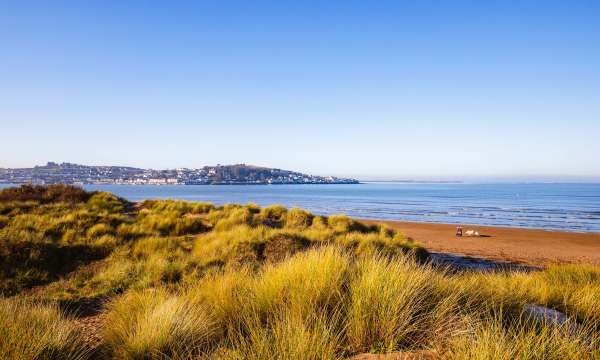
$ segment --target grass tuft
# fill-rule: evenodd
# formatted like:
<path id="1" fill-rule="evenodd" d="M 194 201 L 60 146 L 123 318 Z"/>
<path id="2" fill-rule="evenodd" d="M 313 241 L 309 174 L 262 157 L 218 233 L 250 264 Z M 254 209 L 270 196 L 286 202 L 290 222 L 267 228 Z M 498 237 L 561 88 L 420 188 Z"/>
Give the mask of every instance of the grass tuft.
<path id="1" fill-rule="evenodd" d="M 122 359 L 145 359 L 187 354 L 203 355 L 209 350 L 216 332 L 214 323 L 207 311 L 198 305 L 194 305 L 177 296 L 171 295 L 161 289 L 156 289 L 137 292 L 131 292 L 117 300 L 109 306 L 110 311 L 107 318 L 107 322 L 112 325 L 105 329 L 104 338 L 113 356 Z"/>
<path id="2" fill-rule="evenodd" d="M 53 305 L 44 305 L 26 300 L 25 299 L 0 299 L 0 358 L 17 360 L 44 359 L 56 359 L 73 360 L 86 359 L 91 354 L 91 350 L 84 341 L 78 329 L 72 322 L 68 321 L 57 307 Z"/>

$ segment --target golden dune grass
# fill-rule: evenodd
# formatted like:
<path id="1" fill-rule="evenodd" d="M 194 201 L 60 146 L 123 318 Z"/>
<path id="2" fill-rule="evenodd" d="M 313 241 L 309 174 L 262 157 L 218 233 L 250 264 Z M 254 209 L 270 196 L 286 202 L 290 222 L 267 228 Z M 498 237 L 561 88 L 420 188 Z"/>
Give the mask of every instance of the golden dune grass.
<path id="1" fill-rule="evenodd" d="M 210 204 L 152 200 L 134 206 L 110 194 L 100 193 L 65 202 L 14 201 L 1 203 L 0 250 L 3 265 L 0 284 L 13 297 L 0 299 L 0 359 L 87 359 L 92 354 L 73 318 L 59 310 L 58 304 L 78 304 L 83 300 L 109 298 L 98 353 L 99 358 L 146 359 L 338 359 L 364 352 L 433 351 L 440 359 L 591 359 L 600 358 L 600 268 L 586 265 L 557 265 L 540 272 L 484 273 L 451 273 L 426 263 L 426 251 L 402 234 L 384 226 L 363 224 L 344 216 L 316 217 L 306 211 L 275 206 L 262 208 L 252 204 L 215 207 Z M 541 305 L 564 312 L 571 320 L 565 326 L 531 316 L 525 309 L 528 304 Z M 47 284 L 30 293 L 29 286 Z M 91 257 L 100 253 L 102 261 Z"/>

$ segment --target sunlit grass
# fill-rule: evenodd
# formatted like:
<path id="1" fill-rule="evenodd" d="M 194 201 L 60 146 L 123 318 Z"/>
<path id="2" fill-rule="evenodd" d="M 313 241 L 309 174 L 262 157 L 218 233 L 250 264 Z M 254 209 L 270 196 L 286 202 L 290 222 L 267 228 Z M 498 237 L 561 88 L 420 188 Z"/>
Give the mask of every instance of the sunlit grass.
<path id="1" fill-rule="evenodd" d="M 511 316 L 507 320 L 504 314 L 500 312 L 494 317 L 485 319 L 480 322 L 473 324 L 473 331 L 456 337 L 448 349 L 446 357 L 450 359 L 504 360 L 521 359 L 525 360 L 544 359 L 553 359 L 557 360 L 568 359 L 576 360 L 593 359 L 598 359 L 600 355 L 598 344 L 598 338 L 594 339 L 589 331 L 585 329 L 575 330 L 546 323 L 535 323 L 522 314 L 517 317 Z"/>
<path id="2" fill-rule="evenodd" d="M 202 355 L 206 353 L 214 341 L 216 331 L 214 323 L 207 310 L 197 304 L 193 305 L 188 301 L 159 289 L 131 292 L 113 302 L 109 307 L 107 321 L 110 326 L 105 327 L 104 338 L 113 356 L 122 359 L 143 359 L 165 357 L 186 354 Z"/>
<path id="3" fill-rule="evenodd" d="M 24 360 L 39 359 L 86 359 L 92 350 L 84 342 L 78 330 L 70 321 L 66 320 L 60 310 L 55 305 L 44 305 L 26 300 L 16 299 L 0 299 L 0 359 Z"/>
<path id="4" fill-rule="evenodd" d="M 254 204 L 215 206 L 210 204 L 156 199 L 134 205 L 107 193 L 83 194 L 77 190 L 57 188 L 47 194 L 43 189 L 9 192 L 10 201 L 0 202 L 0 291 L 13 298 L 0 298 L 0 358 L 77 359 L 92 355 L 82 340 L 75 320 L 61 312 L 56 304 L 76 307 L 91 301 L 106 301 L 100 347 L 99 358 L 147 359 L 163 358 L 182 359 L 339 359 L 365 352 L 431 351 L 441 359 L 591 359 L 600 357 L 600 268 L 586 265 L 558 265 L 536 272 L 486 273 L 452 273 L 427 264 L 427 252 L 414 241 L 383 225 L 366 225 L 345 216 L 315 216 L 303 210 L 273 206 L 261 208 Z M 541 320 L 525 310 L 532 303 L 561 311 L 570 319 L 567 326 Z"/>

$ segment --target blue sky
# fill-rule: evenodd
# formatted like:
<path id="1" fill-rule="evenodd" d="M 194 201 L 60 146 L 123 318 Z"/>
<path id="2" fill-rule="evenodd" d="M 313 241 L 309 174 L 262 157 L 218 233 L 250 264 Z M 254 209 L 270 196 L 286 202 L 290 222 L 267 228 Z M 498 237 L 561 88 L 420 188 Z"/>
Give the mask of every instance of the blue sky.
<path id="1" fill-rule="evenodd" d="M 600 179 L 600 3 L 596 1 L 477 2 L 340 1 L 316 2 L 266 1 L 112 2 L 4 1 L 0 13 L 0 167 L 30 166 L 51 161 L 167 168 L 243 162 L 320 174 L 348 175 L 364 178 L 483 178 Z"/>

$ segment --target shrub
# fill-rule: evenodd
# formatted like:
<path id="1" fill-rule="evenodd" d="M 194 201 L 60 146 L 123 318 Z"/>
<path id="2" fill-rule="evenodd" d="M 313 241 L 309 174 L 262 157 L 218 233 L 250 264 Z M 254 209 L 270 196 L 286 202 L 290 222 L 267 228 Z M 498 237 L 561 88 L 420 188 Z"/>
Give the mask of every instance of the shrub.
<path id="1" fill-rule="evenodd" d="M 285 207 L 278 205 L 269 206 L 264 208 L 260 211 L 259 216 L 263 224 L 269 227 L 282 227 L 285 221 L 287 210 Z"/>
<path id="2" fill-rule="evenodd" d="M 69 185 L 58 184 L 54 185 L 43 186 L 29 185 L 24 185 L 17 187 L 13 187 L 0 190 L 0 202 L 4 202 L 19 201 L 19 202 L 32 201 L 45 204 L 46 203 L 62 202 L 77 203 L 81 203 L 87 201 L 91 195 L 91 194 L 81 188 Z"/>
<path id="3" fill-rule="evenodd" d="M 328 225 L 335 231 L 340 233 L 353 232 L 365 232 L 369 231 L 369 227 L 361 223 L 351 219 L 344 215 L 333 215 L 327 218 Z"/>
<path id="4" fill-rule="evenodd" d="M 171 235 L 179 236 L 189 234 L 197 234 L 208 230 L 209 228 L 204 219 L 200 217 L 190 216 L 186 216 L 177 220 L 173 229 L 171 232 Z"/>
<path id="5" fill-rule="evenodd" d="M 287 214 L 285 222 L 286 226 L 296 228 L 304 229 L 312 225 L 313 215 L 306 211 L 301 209 L 294 208 L 290 210 Z"/>
<path id="6" fill-rule="evenodd" d="M 364 233 L 360 232 L 348 232 L 337 235 L 335 242 L 353 250 L 356 255 L 384 255 L 390 257 L 400 256 L 407 253 L 414 255 L 417 260 L 424 261 L 428 259 L 428 252 L 413 242 L 405 238 L 399 234 L 389 234 L 385 232 Z"/>
<path id="7" fill-rule="evenodd" d="M 272 262 L 278 262 L 283 260 L 298 252 L 305 250 L 310 246 L 310 241 L 300 234 L 290 232 L 283 230 L 285 231 L 273 231 L 267 236 L 262 253 L 262 257 L 266 260 Z"/>
<path id="8" fill-rule="evenodd" d="M 106 192 L 100 192 L 92 195 L 87 202 L 89 206 L 96 210 L 105 211 L 115 213 L 121 212 L 125 210 L 126 201 L 110 193 Z"/>
<path id="9" fill-rule="evenodd" d="M 192 202 L 192 207 L 190 213 L 195 214 L 206 214 L 213 210 L 215 208 L 213 204 L 212 203 L 202 202 L 194 202 L 193 204 Z"/>

